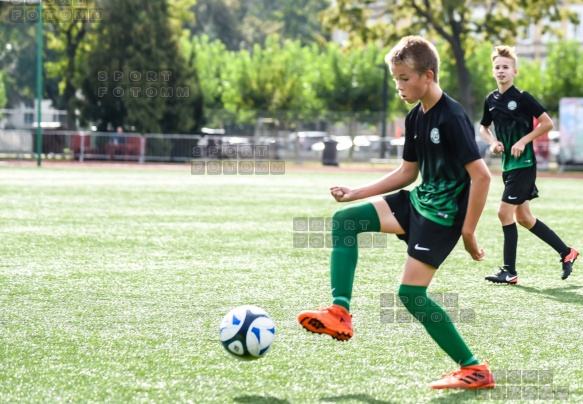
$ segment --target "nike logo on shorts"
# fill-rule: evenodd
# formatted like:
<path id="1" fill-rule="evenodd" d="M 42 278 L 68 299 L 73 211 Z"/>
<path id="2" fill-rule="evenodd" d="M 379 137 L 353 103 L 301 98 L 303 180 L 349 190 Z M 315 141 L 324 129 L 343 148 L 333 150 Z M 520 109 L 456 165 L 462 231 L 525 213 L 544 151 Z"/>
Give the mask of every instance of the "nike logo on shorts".
<path id="1" fill-rule="evenodd" d="M 417 244 L 414 246 L 415 250 L 426 251 L 430 251 L 430 249 L 428 248 L 419 246 L 419 244 Z"/>
<path id="2" fill-rule="evenodd" d="M 508 199 L 512 200 L 517 199 L 517 197 L 508 196 Z"/>

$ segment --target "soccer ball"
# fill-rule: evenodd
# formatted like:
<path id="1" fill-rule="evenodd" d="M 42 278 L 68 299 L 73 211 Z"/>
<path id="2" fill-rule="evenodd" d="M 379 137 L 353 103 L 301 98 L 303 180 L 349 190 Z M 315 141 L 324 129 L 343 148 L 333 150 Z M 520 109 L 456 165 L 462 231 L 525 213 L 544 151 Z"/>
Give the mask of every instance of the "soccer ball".
<path id="1" fill-rule="evenodd" d="M 263 309 L 252 305 L 246 305 L 237 307 L 230 311 L 222 320 L 220 326 L 220 340 L 224 348 L 231 354 L 240 359 L 247 360 L 253 360 L 263 357 L 269 350 L 275 338 L 275 326 L 273 321 Z"/>

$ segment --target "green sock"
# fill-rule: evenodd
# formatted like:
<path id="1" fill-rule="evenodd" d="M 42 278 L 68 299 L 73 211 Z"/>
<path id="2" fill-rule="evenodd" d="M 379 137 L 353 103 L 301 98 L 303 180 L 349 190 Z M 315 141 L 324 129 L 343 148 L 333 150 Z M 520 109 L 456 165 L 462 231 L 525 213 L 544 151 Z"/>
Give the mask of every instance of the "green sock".
<path id="1" fill-rule="evenodd" d="M 380 231 L 380 222 L 375 208 L 369 201 L 345 207 L 337 211 L 332 218 L 332 229 L 331 240 L 332 248 L 330 268 L 333 303 L 344 307 L 349 310 L 355 271 L 358 257 L 358 247 L 357 234 L 364 232 L 376 232 Z"/>
<path id="2" fill-rule="evenodd" d="M 444 351 L 457 363 L 463 366 L 475 365 L 479 363 L 459 334 L 449 316 L 437 303 L 427 296 L 427 287 L 400 284 L 398 293 L 401 300 L 408 311 L 421 322 L 431 337 L 439 346 Z"/>

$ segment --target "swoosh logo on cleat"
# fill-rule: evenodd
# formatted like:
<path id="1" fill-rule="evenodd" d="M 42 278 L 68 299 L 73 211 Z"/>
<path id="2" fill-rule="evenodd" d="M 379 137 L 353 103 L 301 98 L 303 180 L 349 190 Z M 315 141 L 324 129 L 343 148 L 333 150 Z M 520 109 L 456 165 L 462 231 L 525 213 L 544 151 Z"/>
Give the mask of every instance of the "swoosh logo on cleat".
<path id="1" fill-rule="evenodd" d="M 506 277 L 506 281 L 511 281 L 517 278 L 517 275 L 513 276 L 507 275 Z"/>

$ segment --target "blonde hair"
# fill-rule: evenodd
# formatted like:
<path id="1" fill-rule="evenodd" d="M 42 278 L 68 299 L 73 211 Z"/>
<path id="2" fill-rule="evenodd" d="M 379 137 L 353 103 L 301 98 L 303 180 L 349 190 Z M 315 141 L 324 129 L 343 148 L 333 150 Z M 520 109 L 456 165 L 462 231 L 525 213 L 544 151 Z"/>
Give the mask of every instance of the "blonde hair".
<path id="1" fill-rule="evenodd" d="M 491 59 L 493 63 L 496 57 L 504 57 L 511 58 L 514 62 L 515 68 L 518 62 L 517 55 L 515 48 L 507 45 L 501 45 L 499 46 L 495 46 L 494 50 L 491 55 Z"/>
<path id="2" fill-rule="evenodd" d="M 438 78 L 440 62 L 440 57 L 434 45 L 423 37 L 417 36 L 406 36 L 400 40 L 398 44 L 392 48 L 390 52 L 385 57 L 385 62 L 390 65 L 394 65 L 403 63 L 420 75 L 425 73 L 430 70 L 434 72 L 434 82 L 439 83 Z"/>

